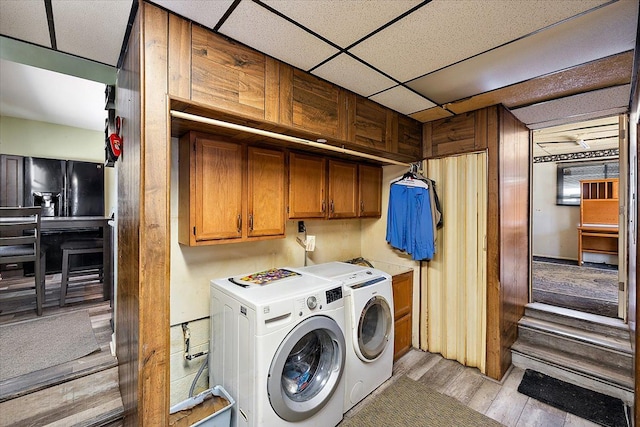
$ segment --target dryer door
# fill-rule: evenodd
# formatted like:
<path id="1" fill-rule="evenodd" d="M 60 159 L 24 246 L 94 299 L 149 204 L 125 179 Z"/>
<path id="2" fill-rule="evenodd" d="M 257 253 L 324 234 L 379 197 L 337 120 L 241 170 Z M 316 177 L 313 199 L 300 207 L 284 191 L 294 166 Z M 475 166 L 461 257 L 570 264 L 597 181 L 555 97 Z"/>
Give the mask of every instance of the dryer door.
<path id="1" fill-rule="evenodd" d="M 278 348 L 271 363 L 267 385 L 270 403 L 276 413 L 285 421 L 296 422 L 307 419 L 322 409 L 332 396 L 341 379 L 345 363 L 345 340 L 342 330 L 334 320 L 325 316 L 313 316 L 301 322 L 290 332 Z"/>
<path id="2" fill-rule="evenodd" d="M 356 334 L 354 343 L 357 342 L 354 346 L 359 358 L 366 362 L 370 362 L 377 359 L 385 349 L 388 344 L 393 324 L 393 320 L 390 307 L 388 301 L 384 298 L 380 296 L 374 296 L 368 300 L 361 312 L 358 323 L 357 328 L 354 332 Z"/>

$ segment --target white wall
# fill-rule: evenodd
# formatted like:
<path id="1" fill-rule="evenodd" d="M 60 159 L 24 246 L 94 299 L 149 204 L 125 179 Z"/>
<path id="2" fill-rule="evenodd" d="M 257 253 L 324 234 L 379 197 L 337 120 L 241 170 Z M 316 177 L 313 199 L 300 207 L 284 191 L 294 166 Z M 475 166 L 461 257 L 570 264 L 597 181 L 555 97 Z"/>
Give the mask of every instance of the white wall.
<path id="1" fill-rule="evenodd" d="M 0 116 L 0 154 L 7 154 L 47 158 L 52 158 L 103 163 L 105 159 L 104 146 L 104 132 L 83 129 L 37 121 L 28 120 L 5 116 Z M 117 196 L 116 172 L 112 168 L 105 168 L 105 213 L 109 215 L 116 210 Z"/>
<path id="2" fill-rule="evenodd" d="M 555 162 L 533 163 L 533 255 L 553 258 L 573 260 L 578 261 L 578 237 L 577 228 L 580 223 L 580 206 L 570 206 L 556 205 L 556 174 L 557 166 Z M 608 255 L 588 253 L 585 252 L 583 256 L 584 261 L 601 263 L 618 264 L 617 257 Z"/>
<path id="3" fill-rule="evenodd" d="M 579 206 L 562 206 L 556 205 L 556 162 L 547 162 L 545 163 L 534 163 L 533 168 L 533 255 L 564 259 L 577 260 L 578 243 L 577 234 L 577 227 L 580 222 L 580 211 Z"/>

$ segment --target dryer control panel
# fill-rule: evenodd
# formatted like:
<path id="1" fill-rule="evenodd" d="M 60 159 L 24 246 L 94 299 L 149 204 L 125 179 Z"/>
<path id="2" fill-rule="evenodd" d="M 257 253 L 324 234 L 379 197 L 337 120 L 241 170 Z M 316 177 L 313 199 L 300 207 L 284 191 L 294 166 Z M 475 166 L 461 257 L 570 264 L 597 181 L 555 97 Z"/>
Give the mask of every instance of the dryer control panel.
<path id="1" fill-rule="evenodd" d="M 367 271 L 362 271 L 343 276 L 344 277 L 338 278 L 343 281 L 344 285 L 352 289 L 357 289 L 375 284 L 388 279 L 387 277 L 374 274 L 371 270 L 365 270 Z"/>

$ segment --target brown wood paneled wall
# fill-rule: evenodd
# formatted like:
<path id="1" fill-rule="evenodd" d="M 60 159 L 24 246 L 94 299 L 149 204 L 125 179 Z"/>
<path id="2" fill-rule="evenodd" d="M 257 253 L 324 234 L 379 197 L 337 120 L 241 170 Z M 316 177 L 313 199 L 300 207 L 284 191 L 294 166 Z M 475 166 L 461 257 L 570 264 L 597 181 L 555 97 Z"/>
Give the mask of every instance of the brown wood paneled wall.
<path id="1" fill-rule="evenodd" d="M 118 80 L 116 96 L 116 112 L 124 120 L 122 129 L 123 139 L 126 145 L 116 166 L 118 170 L 118 246 L 117 260 L 118 272 L 116 314 L 116 349 L 119 367 L 119 382 L 124 408 L 125 421 L 127 425 L 138 425 L 138 364 L 140 333 L 138 329 L 139 319 L 139 251 L 140 207 L 139 202 L 142 183 L 140 169 L 141 142 L 140 67 L 140 20 L 140 12 L 133 24 L 131 35 L 122 67 L 118 72 Z"/>
<path id="2" fill-rule="evenodd" d="M 139 327 L 141 340 L 139 350 L 139 426 L 162 426 L 166 421 L 169 405 L 169 336 L 168 332 L 170 325 L 169 316 L 170 214 L 169 206 L 170 156 L 170 137 L 167 124 L 168 113 L 168 40 L 169 20 L 166 12 L 145 2 L 143 20 L 143 54 L 141 79 L 143 83 L 142 100 L 142 150 L 140 159 L 143 187 L 140 197 L 140 273 L 139 277 L 140 309 Z"/>
<path id="3" fill-rule="evenodd" d="M 126 146 L 119 161 L 118 190 L 119 194 L 118 217 L 118 238 L 117 347 L 121 393 L 125 409 L 125 426 L 151 426 L 166 425 L 169 405 L 169 212 L 169 146 L 167 98 L 169 66 L 167 62 L 169 15 L 157 7 L 141 3 L 129 43 L 126 58 L 118 76 L 117 113 L 124 118 L 124 139 Z M 178 77 L 174 88 L 178 91 L 185 90 Z M 183 73 L 178 66 L 174 74 L 179 76 Z"/>
<path id="4" fill-rule="evenodd" d="M 425 157 L 430 158 L 487 150 L 488 156 L 487 269 L 487 375 L 500 380 L 511 364 L 510 347 L 517 335 L 517 323 L 524 311 L 524 305 L 528 302 L 529 254 L 529 211 L 528 207 L 529 185 L 529 130 L 502 106 L 495 106 L 423 124 L 423 145 Z"/>
<path id="5" fill-rule="evenodd" d="M 531 160 L 530 159 L 530 132 L 528 128 L 503 107 L 498 107 L 499 131 L 499 144 L 500 256 L 500 282 L 499 295 L 495 295 L 493 299 L 498 300 L 501 313 L 500 323 L 493 326 L 501 331 L 500 358 L 499 372 L 504 375 L 511 364 L 511 355 L 510 348 L 517 338 L 517 323 L 524 314 L 524 307 L 528 302 L 530 253 L 529 248 L 530 213 L 529 206 Z M 493 311 L 489 305 L 488 312 Z"/>

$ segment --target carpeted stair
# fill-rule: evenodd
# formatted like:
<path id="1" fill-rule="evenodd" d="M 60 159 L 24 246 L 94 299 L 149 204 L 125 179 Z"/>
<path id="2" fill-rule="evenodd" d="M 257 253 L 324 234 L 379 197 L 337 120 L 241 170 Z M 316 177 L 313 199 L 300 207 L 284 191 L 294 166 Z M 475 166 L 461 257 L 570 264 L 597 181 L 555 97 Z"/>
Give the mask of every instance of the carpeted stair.
<path id="1" fill-rule="evenodd" d="M 512 361 L 515 366 L 525 369 L 531 369 L 579 386 L 619 398 L 627 404 L 633 404 L 633 355 L 630 343 L 628 327 L 620 320 L 532 302 L 525 307 L 525 316 L 519 321 L 518 338 L 512 347 Z"/>

